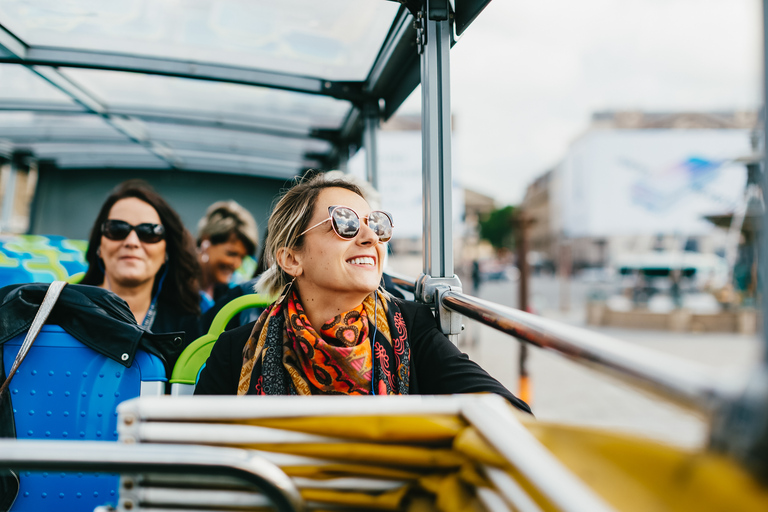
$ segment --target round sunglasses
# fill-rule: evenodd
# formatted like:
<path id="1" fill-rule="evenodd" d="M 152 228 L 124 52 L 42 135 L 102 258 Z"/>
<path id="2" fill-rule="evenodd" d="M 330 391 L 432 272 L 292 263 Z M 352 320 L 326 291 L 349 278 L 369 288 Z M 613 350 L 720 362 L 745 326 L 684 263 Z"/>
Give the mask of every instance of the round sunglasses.
<path id="1" fill-rule="evenodd" d="M 101 227 L 102 235 L 111 240 L 117 241 L 121 241 L 128 237 L 131 231 L 135 231 L 140 241 L 146 243 L 155 243 L 159 242 L 165 238 L 165 229 L 161 224 L 144 223 L 134 226 L 124 221 L 111 219 L 105 221 Z"/>
<path id="2" fill-rule="evenodd" d="M 341 238 L 347 240 L 355 238 L 359 232 L 360 228 L 360 216 L 351 208 L 344 206 L 331 206 L 327 209 L 330 217 L 316 224 L 299 234 L 301 236 L 326 222 L 330 221 L 334 232 Z M 366 221 L 367 226 L 374 231 L 378 238 L 378 242 L 387 242 L 392 238 L 393 222 L 390 214 L 386 212 L 377 210 L 370 212 L 367 216 L 363 217 Z"/>

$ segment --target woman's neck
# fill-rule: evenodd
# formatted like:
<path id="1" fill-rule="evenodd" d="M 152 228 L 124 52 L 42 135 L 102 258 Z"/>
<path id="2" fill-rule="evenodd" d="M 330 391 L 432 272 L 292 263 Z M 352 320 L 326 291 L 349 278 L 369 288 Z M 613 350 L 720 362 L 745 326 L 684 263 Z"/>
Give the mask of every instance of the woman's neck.
<path id="1" fill-rule="evenodd" d="M 120 285 L 110 280 L 105 276 L 104 280 L 101 287 L 113 292 L 127 303 L 138 324 L 142 323 L 149 309 L 152 298 L 152 291 L 154 283 L 154 278 L 145 283 L 136 286 L 126 287 Z"/>
<path id="2" fill-rule="evenodd" d="M 297 284 L 297 292 L 306 315 L 311 325 L 317 330 L 328 321 L 359 306 L 365 299 L 367 295 L 361 295 L 357 293 L 341 294 L 336 292 L 331 298 L 325 293 L 313 293 L 315 290 L 299 289 Z"/>
<path id="3" fill-rule="evenodd" d="M 206 294 L 213 300 L 216 281 L 212 272 L 208 270 L 206 266 L 202 266 L 202 270 L 200 282 L 200 290 Z"/>

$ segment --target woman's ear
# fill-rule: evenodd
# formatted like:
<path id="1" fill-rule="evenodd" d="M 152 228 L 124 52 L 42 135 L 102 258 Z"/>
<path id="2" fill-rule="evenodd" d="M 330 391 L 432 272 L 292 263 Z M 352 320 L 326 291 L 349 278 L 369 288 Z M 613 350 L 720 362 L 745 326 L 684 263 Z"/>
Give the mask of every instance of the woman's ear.
<path id="1" fill-rule="evenodd" d="M 284 247 L 280 247 L 276 253 L 276 260 L 278 265 L 288 274 L 295 278 L 299 276 L 303 273 L 303 269 L 300 256 L 296 252 L 295 250 Z"/>

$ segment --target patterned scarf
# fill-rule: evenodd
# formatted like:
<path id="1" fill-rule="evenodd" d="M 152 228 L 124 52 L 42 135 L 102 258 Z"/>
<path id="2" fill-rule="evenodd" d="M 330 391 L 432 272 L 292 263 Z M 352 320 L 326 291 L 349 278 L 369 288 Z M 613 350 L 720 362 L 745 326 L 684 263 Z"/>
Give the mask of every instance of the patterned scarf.
<path id="1" fill-rule="evenodd" d="M 319 333 L 311 326 L 295 291 L 290 291 L 264 311 L 256 323 L 249 339 L 244 348 L 238 395 L 286 395 L 349 394 L 368 395 L 374 388 L 376 395 L 397 394 L 408 394 L 410 349 L 404 320 L 396 304 L 377 292 L 368 296 L 361 305 L 333 319 L 321 326 Z M 376 323 L 372 345 L 370 332 L 375 318 Z"/>

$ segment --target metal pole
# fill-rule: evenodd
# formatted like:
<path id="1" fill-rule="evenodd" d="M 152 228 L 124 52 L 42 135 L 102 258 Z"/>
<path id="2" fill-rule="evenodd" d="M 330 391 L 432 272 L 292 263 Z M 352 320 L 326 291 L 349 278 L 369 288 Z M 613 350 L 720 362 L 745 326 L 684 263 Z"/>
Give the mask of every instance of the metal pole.
<path id="1" fill-rule="evenodd" d="M 432 19 L 440 17 L 430 11 L 441 2 L 434 0 L 428 0 L 426 12 L 422 13 L 424 45 L 421 56 L 423 194 L 424 195 L 423 212 L 425 244 L 424 257 L 424 273 L 433 277 L 452 277 L 454 271 L 452 253 L 451 155 L 450 82 L 449 52 L 450 48 L 450 24 L 446 14 L 445 19 Z"/>
<path id="2" fill-rule="evenodd" d="M 14 206 L 17 172 L 18 174 L 18 163 L 15 158 L 11 158 L 9 163 L 10 169 L 6 183 L 3 197 L 2 216 L 0 223 L 0 232 L 9 232 L 11 228 L 11 222 L 13 214 Z"/>
<path id="3" fill-rule="evenodd" d="M 560 292 L 560 311 L 567 312 L 570 310 L 570 282 L 572 270 L 572 250 L 570 241 L 562 237 L 560 248 L 560 255 L 559 272 L 560 282 L 559 286 Z"/>
<path id="4" fill-rule="evenodd" d="M 528 245 L 528 224 L 529 220 L 524 210 L 520 210 L 516 220 L 517 228 L 517 237 L 516 241 L 517 249 L 517 263 L 519 271 L 519 300 L 518 308 L 522 311 L 529 312 L 529 280 L 530 268 L 527 261 Z M 527 369 L 528 347 L 526 343 L 520 342 L 519 347 L 518 370 L 518 396 L 524 401 L 530 405 L 531 403 L 531 390 L 529 377 Z"/>
<path id="5" fill-rule="evenodd" d="M 448 0 L 427 0 L 423 11 L 419 12 L 416 20 L 418 49 L 420 53 L 422 102 L 423 229 L 424 243 L 423 275 L 419 278 L 415 295 L 418 301 L 434 304 L 438 311 L 441 328 L 456 344 L 461 328 L 461 317 L 440 306 L 439 295 L 450 289 L 461 290 L 461 282 L 454 273 L 452 219 L 451 126 L 450 97 L 450 76 L 449 55 L 451 40 L 450 10 Z"/>
<path id="6" fill-rule="evenodd" d="M 768 236 L 766 236 L 766 228 L 768 224 L 768 208 L 763 208 L 762 217 L 758 234 L 759 240 L 759 249 L 758 259 L 759 263 L 761 311 L 764 325 L 762 330 L 763 344 L 763 363 L 768 366 L 768 331 L 765 327 L 765 323 L 768 319 L 768 270 Z M 766 102 L 768 98 L 768 33 L 768 0 L 763 0 L 763 97 L 762 120 L 763 138 L 762 151 L 763 155 L 762 162 L 762 171 L 760 175 L 760 184 L 763 192 L 768 191 L 768 163 L 766 163 L 768 144 L 768 130 L 766 130 Z"/>
<path id="7" fill-rule="evenodd" d="M 366 173 L 367 181 L 377 190 L 379 190 L 378 167 L 377 140 L 377 133 L 379 126 L 379 111 L 377 103 L 368 103 L 364 110 L 364 122 L 363 143 L 366 153 Z"/>

